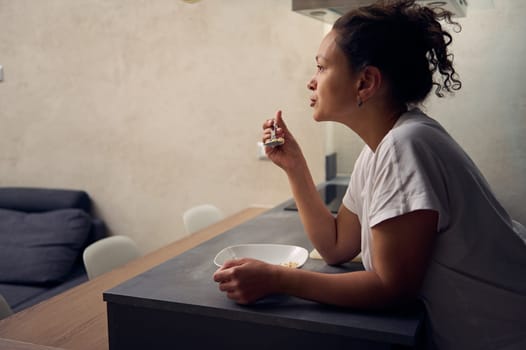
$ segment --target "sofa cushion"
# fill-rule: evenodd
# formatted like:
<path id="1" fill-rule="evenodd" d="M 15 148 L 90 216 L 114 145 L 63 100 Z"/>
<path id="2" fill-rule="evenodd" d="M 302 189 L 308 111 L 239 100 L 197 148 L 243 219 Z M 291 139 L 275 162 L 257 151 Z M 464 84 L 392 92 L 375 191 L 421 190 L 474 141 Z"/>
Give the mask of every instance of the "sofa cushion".
<path id="1" fill-rule="evenodd" d="M 91 217 L 85 212 L 78 209 L 64 209 L 41 213 L 27 213 L 10 210 L 0 209 L 0 282 L 9 283 L 34 284 L 48 284 L 61 282 L 67 276 L 85 245 L 91 227 Z"/>
<path id="2" fill-rule="evenodd" d="M 88 194 L 84 191 L 77 190 L 57 189 L 22 187 L 0 187 L 0 208 L 19 211 L 30 212 L 45 212 L 55 210 L 72 208 L 81 209 L 88 213 L 91 211 L 91 200 Z"/>

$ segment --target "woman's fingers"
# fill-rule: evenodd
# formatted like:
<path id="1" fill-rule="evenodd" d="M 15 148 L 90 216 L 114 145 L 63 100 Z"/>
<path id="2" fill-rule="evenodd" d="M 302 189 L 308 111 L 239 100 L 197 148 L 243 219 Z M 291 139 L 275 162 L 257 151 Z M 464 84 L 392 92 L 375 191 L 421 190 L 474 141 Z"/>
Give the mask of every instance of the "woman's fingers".
<path id="1" fill-rule="evenodd" d="M 232 268 L 236 266 L 242 265 L 246 261 L 243 259 L 232 259 L 224 262 L 222 266 L 217 270 L 216 271 L 213 276 L 214 281 L 219 283 L 226 282 L 231 280 L 231 276 L 233 272 Z"/>
<path id="2" fill-rule="evenodd" d="M 274 124 L 274 119 L 269 119 L 265 120 L 262 126 L 262 129 L 267 130 L 271 130 Z"/>
<path id="3" fill-rule="evenodd" d="M 276 112 L 276 117 L 274 122 L 277 126 L 275 131 L 276 131 L 276 136 L 285 138 L 286 133 L 290 136 L 287 126 L 282 116 L 282 111 L 280 110 Z"/>
<path id="4" fill-rule="evenodd" d="M 270 139 L 271 137 L 271 129 L 266 129 L 263 131 L 263 135 L 262 140 L 264 142 Z"/>
<path id="5" fill-rule="evenodd" d="M 278 139 L 284 139 L 277 145 L 282 145 L 285 137 L 285 129 L 281 126 L 285 126 L 282 117 L 282 111 L 278 110 L 276 113 L 275 118 L 266 120 L 263 124 L 263 134 L 262 139 L 263 143 L 267 143 L 270 140 L 275 138 Z M 266 152 L 267 154 L 272 151 L 272 150 L 276 144 L 268 146 Z"/>
<path id="6" fill-rule="evenodd" d="M 274 119 L 268 119 L 263 123 L 262 128 L 265 132 L 270 132 L 276 125 L 278 129 L 286 130 L 286 126 L 282 116 L 282 110 L 277 110 L 276 114 Z"/>
<path id="7" fill-rule="evenodd" d="M 228 291 L 230 290 L 228 284 L 228 282 L 220 282 L 219 285 L 219 290 L 225 292 L 223 291 Z"/>
<path id="8" fill-rule="evenodd" d="M 251 303 L 272 292 L 272 288 L 269 284 L 269 265 L 261 261 L 247 258 L 239 258 L 241 259 L 230 260 L 224 263 L 222 267 L 218 269 L 214 275 L 214 280 L 219 283 L 219 290 L 225 293 L 228 298 L 240 304 L 246 304 Z"/>
<path id="9" fill-rule="evenodd" d="M 279 109 L 276 113 L 275 122 L 278 126 L 280 128 L 284 130 L 286 129 L 286 125 L 283 119 L 282 115 L 282 111 L 280 110 Z"/>
<path id="10" fill-rule="evenodd" d="M 225 262 L 221 268 L 223 269 L 227 269 L 232 267 L 235 266 L 241 265 L 243 262 L 243 260 L 241 259 L 231 259 L 226 261 Z"/>

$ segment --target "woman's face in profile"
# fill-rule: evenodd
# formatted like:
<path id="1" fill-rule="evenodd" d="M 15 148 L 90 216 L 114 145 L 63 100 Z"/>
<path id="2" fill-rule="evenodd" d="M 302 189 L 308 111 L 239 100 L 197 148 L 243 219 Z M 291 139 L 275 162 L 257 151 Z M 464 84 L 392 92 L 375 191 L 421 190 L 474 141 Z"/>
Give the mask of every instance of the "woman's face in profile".
<path id="1" fill-rule="evenodd" d="M 335 41 L 337 34 L 335 31 L 331 31 L 325 36 L 320 45 L 316 58 L 317 71 L 307 86 L 312 92 L 310 99 L 310 106 L 314 108 L 313 117 L 316 121 L 331 121 L 342 122 L 356 109 L 357 93 L 355 80 L 352 77 L 349 64 L 344 54 Z"/>

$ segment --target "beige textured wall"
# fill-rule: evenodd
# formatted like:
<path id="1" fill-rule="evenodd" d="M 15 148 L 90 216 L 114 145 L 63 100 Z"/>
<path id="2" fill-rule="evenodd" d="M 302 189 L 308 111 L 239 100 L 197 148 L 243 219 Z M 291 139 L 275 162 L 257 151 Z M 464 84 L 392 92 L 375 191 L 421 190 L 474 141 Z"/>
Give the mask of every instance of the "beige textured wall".
<path id="1" fill-rule="evenodd" d="M 526 129 L 526 41 L 524 37 L 526 33 L 526 0 L 495 0 L 491 1 L 471 0 L 467 17 L 458 19 L 462 26 L 462 31 L 455 35 L 452 49 L 457 70 L 463 83 L 462 89 L 452 97 L 438 99 L 432 94 L 425 104 L 425 112 L 441 122 L 452 135 L 467 151 L 483 172 L 496 194 L 513 216 L 526 223 Z M 339 154 L 339 173 L 349 174 L 356 158 L 363 145 L 357 136 L 344 127 L 336 125 L 331 134 L 333 147 Z"/>
<path id="2" fill-rule="evenodd" d="M 113 234 L 123 234 L 134 238 L 146 252 L 184 236 L 181 214 L 187 207 L 206 202 L 213 203 L 229 214 L 253 204 L 274 205 L 290 197 L 286 176 L 270 162 L 256 159 L 256 148 L 262 122 L 280 108 L 303 147 L 317 182 L 323 180 L 324 159 L 323 128 L 312 121 L 306 84 L 314 70 L 314 56 L 323 33 L 323 24 L 292 12 L 288 0 L 204 0 L 194 5 L 178 0 L 46 0 L 0 0 L 0 65 L 4 65 L 5 79 L 0 85 L 0 186 L 35 186 L 85 189 L 93 197 L 98 213 L 108 224 Z"/>
<path id="3" fill-rule="evenodd" d="M 493 0 L 493 6 L 481 6 L 472 10 L 467 17 L 459 21 L 463 27 L 462 32 L 455 36 L 453 51 L 464 87 L 451 99 L 442 101 L 437 98 L 430 99 L 427 105 L 429 113 L 441 122 L 468 152 L 486 177 L 496 195 L 514 218 L 526 224 L 526 62 L 526 41 L 523 37 L 526 33 L 526 2 L 522 0 Z"/>

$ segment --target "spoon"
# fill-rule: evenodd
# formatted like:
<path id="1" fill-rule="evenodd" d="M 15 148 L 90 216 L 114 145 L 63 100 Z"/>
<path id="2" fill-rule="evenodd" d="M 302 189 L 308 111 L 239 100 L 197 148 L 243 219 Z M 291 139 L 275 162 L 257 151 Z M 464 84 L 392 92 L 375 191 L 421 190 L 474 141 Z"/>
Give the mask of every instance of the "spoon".
<path id="1" fill-rule="evenodd" d="M 266 146 L 270 147 L 274 147 L 278 146 L 283 145 L 285 141 L 284 138 L 276 136 L 276 131 L 278 127 L 278 126 L 275 120 L 274 120 L 271 132 L 271 137 L 263 144 Z"/>

